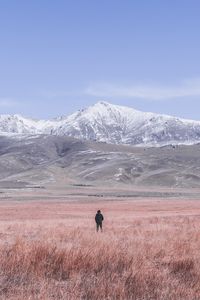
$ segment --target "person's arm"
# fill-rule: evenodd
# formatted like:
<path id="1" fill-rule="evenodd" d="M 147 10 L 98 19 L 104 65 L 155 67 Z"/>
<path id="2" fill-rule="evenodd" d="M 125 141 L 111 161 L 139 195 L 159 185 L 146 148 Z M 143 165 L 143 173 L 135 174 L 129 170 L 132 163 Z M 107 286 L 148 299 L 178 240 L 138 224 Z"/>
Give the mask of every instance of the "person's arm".
<path id="1" fill-rule="evenodd" d="M 102 222 L 104 219 L 103 214 L 102 216 Z"/>

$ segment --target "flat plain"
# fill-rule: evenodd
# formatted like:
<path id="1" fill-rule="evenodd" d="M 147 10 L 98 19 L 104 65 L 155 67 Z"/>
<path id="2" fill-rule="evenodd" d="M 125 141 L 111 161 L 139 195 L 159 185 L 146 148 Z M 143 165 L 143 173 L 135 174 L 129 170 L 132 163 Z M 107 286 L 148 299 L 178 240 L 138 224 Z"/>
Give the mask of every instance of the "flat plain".
<path id="1" fill-rule="evenodd" d="M 185 190 L 181 189 L 134 189 L 126 187 L 111 189 L 88 187 L 54 187 L 41 189 L 7 190 L 1 190 L 0 217 L 0 299 L 103 299 L 185 299 L 189 300 L 200 299 L 200 194 L 198 189 Z M 102 233 L 96 233 L 94 218 L 97 209 L 102 209 L 105 219 Z"/>

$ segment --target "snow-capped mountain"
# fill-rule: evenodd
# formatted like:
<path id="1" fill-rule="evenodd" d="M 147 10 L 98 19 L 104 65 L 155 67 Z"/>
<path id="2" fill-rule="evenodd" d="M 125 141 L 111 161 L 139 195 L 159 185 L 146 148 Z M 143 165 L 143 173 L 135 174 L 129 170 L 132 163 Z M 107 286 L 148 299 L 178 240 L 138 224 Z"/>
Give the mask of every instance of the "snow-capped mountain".
<path id="1" fill-rule="evenodd" d="M 79 111 L 69 116 L 48 120 L 36 120 L 25 118 L 19 115 L 0 115 L 0 133 L 5 134 L 15 133 L 22 134 L 42 134 L 65 135 L 77 138 L 85 139 L 117 144 L 126 144 L 137 145 L 158 146 L 170 144 L 191 144 L 200 142 L 200 121 L 187 120 L 160 114 L 142 112 L 131 108 L 115 105 L 105 102 L 99 102 L 95 105 Z"/>

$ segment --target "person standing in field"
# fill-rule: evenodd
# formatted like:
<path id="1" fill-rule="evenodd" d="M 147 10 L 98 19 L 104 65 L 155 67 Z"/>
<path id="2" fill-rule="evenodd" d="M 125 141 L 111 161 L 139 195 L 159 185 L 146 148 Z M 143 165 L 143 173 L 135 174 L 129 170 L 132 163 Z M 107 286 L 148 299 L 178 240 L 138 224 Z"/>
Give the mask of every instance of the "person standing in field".
<path id="1" fill-rule="evenodd" d="M 104 219 L 104 218 L 100 210 L 98 210 L 95 217 L 96 225 L 96 229 L 98 233 L 100 227 L 101 231 L 102 233 L 102 223 Z"/>

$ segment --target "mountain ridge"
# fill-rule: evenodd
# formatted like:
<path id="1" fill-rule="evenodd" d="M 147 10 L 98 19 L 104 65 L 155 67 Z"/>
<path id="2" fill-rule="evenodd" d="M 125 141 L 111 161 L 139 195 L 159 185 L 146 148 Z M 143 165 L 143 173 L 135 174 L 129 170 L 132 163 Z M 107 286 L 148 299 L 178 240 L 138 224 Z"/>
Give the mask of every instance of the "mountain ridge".
<path id="1" fill-rule="evenodd" d="M 27 118 L 17 114 L 13 115 L 0 115 L 0 135 L 14 135 L 25 134 L 29 135 L 46 134 L 62 136 L 64 135 L 80 139 L 117 144 L 127 144 L 141 146 L 162 146 L 170 144 L 194 144 L 200 142 L 200 121 L 183 119 L 167 115 L 148 112 L 143 112 L 124 106 L 115 105 L 101 100 L 94 105 L 76 112 L 68 116 L 64 116 L 48 120 L 39 120 Z"/>

